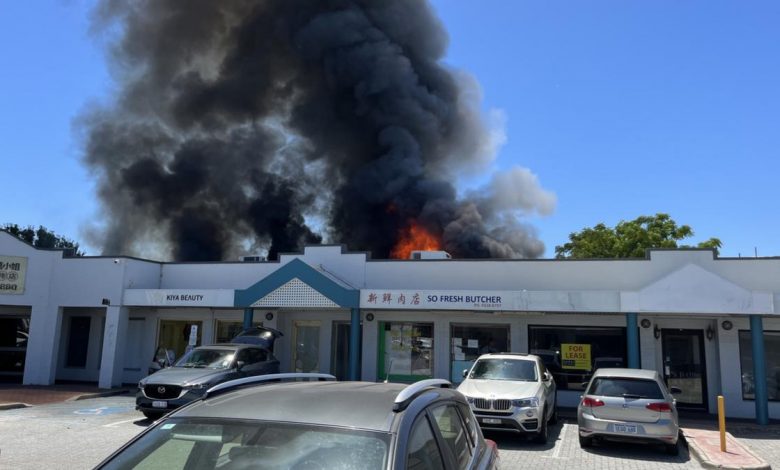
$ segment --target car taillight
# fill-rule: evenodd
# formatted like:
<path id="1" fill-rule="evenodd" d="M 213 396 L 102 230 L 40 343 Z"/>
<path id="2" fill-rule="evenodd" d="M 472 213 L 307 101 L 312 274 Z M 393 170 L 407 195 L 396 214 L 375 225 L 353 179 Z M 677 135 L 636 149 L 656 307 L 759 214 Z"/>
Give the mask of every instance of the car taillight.
<path id="1" fill-rule="evenodd" d="M 589 407 L 595 407 L 604 406 L 605 404 L 604 402 L 598 399 L 588 397 L 584 397 L 582 402 L 582 406 Z"/>
<path id="2" fill-rule="evenodd" d="M 671 410 L 671 405 L 665 402 L 657 402 L 653 403 L 646 404 L 646 408 L 654 411 L 661 412 L 670 412 Z"/>

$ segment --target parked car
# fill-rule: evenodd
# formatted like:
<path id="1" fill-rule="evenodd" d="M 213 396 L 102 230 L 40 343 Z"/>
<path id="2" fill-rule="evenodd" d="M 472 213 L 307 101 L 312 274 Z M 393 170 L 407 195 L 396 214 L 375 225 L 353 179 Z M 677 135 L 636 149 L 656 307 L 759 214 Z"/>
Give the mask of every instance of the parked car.
<path id="1" fill-rule="evenodd" d="M 653 370 L 617 368 L 601 368 L 594 373 L 578 406 L 577 412 L 580 446 L 589 448 L 595 438 L 622 441 L 645 442 L 663 444 L 669 454 L 676 455 L 678 450 L 679 423 L 675 400 L 672 395 L 681 391 L 673 386 L 670 393 L 658 372 Z"/>
<path id="2" fill-rule="evenodd" d="M 482 429 L 514 432 L 532 436 L 538 443 L 546 443 L 548 438 L 548 424 L 557 422 L 557 400 L 556 385 L 551 373 L 547 371 L 540 356 L 516 353 L 494 353 L 480 356 L 469 370 L 464 370 L 464 380 L 458 388 L 466 397 Z"/>
<path id="3" fill-rule="evenodd" d="M 139 382 L 136 397 L 136 409 L 142 412 L 148 419 L 157 419 L 168 412 L 201 397 L 207 389 L 222 382 L 252 376 L 279 373 L 279 362 L 273 355 L 274 340 L 283 334 L 270 328 L 256 327 L 244 331 L 233 339 L 231 343 L 197 347 L 188 352 L 170 367 L 166 367 L 150 374 Z"/>
<path id="4" fill-rule="evenodd" d="M 485 440 L 464 397 L 445 380 L 438 379 L 426 380 L 409 385 L 389 383 L 336 382 L 333 376 L 322 374 L 275 374 L 230 381 L 209 389 L 202 398 L 164 417 L 99 464 L 96 469 L 172 468 L 205 470 L 268 469 L 312 470 L 317 469 L 495 469 L 499 462 L 498 451 L 494 442 Z"/>

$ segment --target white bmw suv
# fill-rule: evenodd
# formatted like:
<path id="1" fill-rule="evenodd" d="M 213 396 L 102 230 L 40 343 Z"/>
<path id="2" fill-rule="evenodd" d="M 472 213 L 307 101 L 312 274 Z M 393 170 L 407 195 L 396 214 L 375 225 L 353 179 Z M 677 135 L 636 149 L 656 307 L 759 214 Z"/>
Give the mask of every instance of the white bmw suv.
<path id="1" fill-rule="evenodd" d="M 508 431 L 532 436 L 536 442 L 546 443 L 548 438 L 548 422 L 553 424 L 557 421 L 556 398 L 556 387 L 553 377 L 546 369 L 540 357 L 534 355 L 515 353 L 493 353 L 481 355 L 471 368 L 463 371 L 464 380 L 457 389 L 466 396 L 482 429 Z"/>

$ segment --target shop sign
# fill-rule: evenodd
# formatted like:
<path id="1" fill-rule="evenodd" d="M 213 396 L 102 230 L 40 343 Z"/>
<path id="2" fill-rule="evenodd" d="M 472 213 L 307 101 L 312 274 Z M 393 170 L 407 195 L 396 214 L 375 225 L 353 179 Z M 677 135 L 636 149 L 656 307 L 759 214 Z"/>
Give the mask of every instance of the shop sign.
<path id="1" fill-rule="evenodd" d="M 0 256 L 0 295 L 5 295 L 24 294 L 25 279 L 27 267 L 27 257 Z"/>
<path id="2" fill-rule="evenodd" d="M 591 344 L 561 344 L 561 367 L 564 369 L 591 370 Z"/>
<path id="3" fill-rule="evenodd" d="M 124 305 L 133 306 L 168 306 L 172 307 L 189 306 L 196 306 L 211 307 L 215 306 L 234 307 L 234 291 L 225 289 L 204 290 L 180 289 L 130 289 L 125 291 L 124 301 Z"/>
<path id="4" fill-rule="evenodd" d="M 417 290 L 370 290 L 361 290 L 361 308 L 394 309 L 466 310 L 510 310 L 514 309 L 513 293 L 502 291 L 439 291 Z"/>

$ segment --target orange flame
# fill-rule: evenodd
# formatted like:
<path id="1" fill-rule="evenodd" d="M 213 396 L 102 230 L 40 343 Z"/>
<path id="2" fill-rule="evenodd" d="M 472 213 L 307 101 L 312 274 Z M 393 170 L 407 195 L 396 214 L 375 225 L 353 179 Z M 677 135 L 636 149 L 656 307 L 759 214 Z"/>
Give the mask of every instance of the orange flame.
<path id="1" fill-rule="evenodd" d="M 391 252 L 390 257 L 397 259 L 409 259 L 411 252 L 415 250 L 441 250 L 441 244 L 440 240 L 416 222 L 417 221 L 411 220 L 409 226 L 400 230 L 398 236 L 398 240 Z"/>

